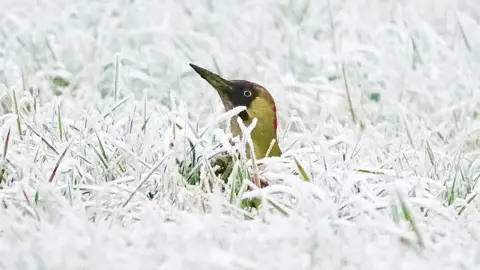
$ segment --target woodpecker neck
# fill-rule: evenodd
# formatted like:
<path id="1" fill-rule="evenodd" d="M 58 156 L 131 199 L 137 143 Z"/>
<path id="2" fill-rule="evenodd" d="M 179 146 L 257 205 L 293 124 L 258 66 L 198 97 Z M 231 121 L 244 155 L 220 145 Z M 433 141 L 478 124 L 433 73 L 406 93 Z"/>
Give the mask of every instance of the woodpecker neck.
<path id="1" fill-rule="evenodd" d="M 267 157 L 275 156 L 281 156 L 282 153 L 279 147 L 276 131 L 277 127 L 276 109 L 275 104 L 269 100 L 262 98 L 256 98 L 247 109 L 248 119 L 244 120 L 244 124 L 248 126 L 252 123 L 253 119 L 257 117 L 257 123 L 250 135 L 254 144 L 254 150 L 256 159 L 261 159 L 266 157 L 271 144 L 275 139 L 275 141 Z M 241 136 L 241 130 L 238 125 L 236 119 L 232 119 L 231 125 L 233 136 Z M 250 158 L 250 149 L 247 145 L 247 157 Z"/>

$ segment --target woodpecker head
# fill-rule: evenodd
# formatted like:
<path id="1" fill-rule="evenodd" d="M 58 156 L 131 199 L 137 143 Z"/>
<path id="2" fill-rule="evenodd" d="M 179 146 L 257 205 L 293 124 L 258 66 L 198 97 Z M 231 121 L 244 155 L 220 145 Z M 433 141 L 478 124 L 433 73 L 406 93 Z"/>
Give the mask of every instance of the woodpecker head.
<path id="1" fill-rule="evenodd" d="M 282 154 L 277 141 L 277 121 L 275 101 L 271 95 L 265 88 L 258 84 L 243 80 L 227 80 L 216 74 L 203 68 L 190 64 L 192 68 L 216 90 L 224 106 L 227 111 L 239 106 L 244 106 L 248 109 L 239 113 L 238 115 L 246 125 L 249 125 L 254 118 L 257 118 L 257 123 L 251 135 L 254 145 L 256 159 L 261 159 L 267 156 L 279 156 Z M 232 119 L 231 125 L 233 136 L 241 135 L 241 131 L 236 120 Z M 247 149 L 247 156 L 249 156 L 250 151 Z M 272 142 L 273 144 L 269 152 L 268 152 Z"/>

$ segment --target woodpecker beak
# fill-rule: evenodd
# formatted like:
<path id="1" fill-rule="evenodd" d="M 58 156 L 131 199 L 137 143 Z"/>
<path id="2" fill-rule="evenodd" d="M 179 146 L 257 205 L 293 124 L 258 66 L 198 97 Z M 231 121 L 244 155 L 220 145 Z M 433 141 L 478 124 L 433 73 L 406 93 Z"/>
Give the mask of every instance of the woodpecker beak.
<path id="1" fill-rule="evenodd" d="M 229 81 L 214 73 L 210 71 L 200 67 L 193 64 L 188 64 L 204 79 L 216 90 L 222 101 L 222 102 L 227 110 L 233 109 L 233 104 L 230 98 L 230 94 L 234 91 Z"/>

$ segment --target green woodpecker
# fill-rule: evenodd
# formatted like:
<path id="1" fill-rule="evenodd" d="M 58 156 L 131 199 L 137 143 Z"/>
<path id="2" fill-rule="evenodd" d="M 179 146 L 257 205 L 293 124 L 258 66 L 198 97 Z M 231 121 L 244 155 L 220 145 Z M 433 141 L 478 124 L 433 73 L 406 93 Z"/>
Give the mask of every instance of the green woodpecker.
<path id="1" fill-rule="evenodd" d="M 238 106 L 244 106 L 248 109 L 237 114 L 243 121 L 246 126 L 250 125 L 253 119 L 257 118 L 257 122 L 255 127 L 250 134 L 254 145 L 255 158 L 260 159 L 267 157 L 282 155 L 277 138 L 277 121 L 275 101 L 271 95 L 265 88 L 258 84 L 243 80 L 228 80 L 210 71 L 193 64 L 189 65 L 216 90 L 223 104 L 226 111 L 230 110 Z M 231 120 L 231 129 L 233 136 L 242 136 L 242 132 L 234 116 Z M 247 144 L 247 158 L 250 158 L 250 150 Z"/>

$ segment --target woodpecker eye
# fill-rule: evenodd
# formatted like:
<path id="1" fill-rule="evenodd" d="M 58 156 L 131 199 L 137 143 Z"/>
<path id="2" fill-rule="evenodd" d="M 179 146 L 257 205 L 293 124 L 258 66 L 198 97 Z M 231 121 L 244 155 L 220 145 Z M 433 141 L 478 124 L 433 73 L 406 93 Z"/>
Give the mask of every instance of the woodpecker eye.
<path id="1" fill-rule="evenodd" d="M 249 90 L 245 90 L 244 92 L 244 96 L 247 97 L 247 98 L 252 96 L 252 92 Z"/>

